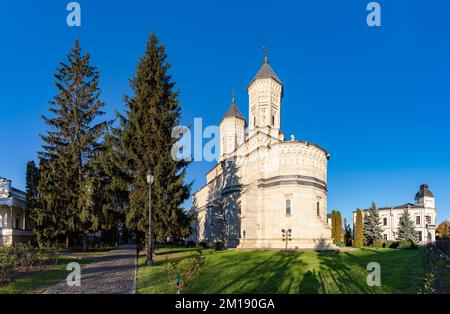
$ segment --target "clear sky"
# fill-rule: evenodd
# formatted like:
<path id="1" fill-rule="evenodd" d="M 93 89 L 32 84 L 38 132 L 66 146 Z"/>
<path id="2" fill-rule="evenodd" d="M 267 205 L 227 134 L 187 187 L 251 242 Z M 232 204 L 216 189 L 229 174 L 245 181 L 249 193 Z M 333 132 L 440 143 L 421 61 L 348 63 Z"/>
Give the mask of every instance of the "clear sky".
<path id="1" fill-rule="evenodd" d="M 368 207 L 373 199 L 380 206 L 400 205 L 412 201 L 421 183 L 428 183 L 436 198 L 438 221 L 450 218 L 450 39 L 450 4 L 448 0 L 421 1 L 399 0 L 379 1 L 382 9 L 382 27 L 370 28 L 366 23 L 368 0 L 252 1 L 145 1 L 131 0 L 125 1 L 87 0 L 79 1 L 82 9 L 82 27 L 72 29 L 66 25 L 66 7 L 68 0 L 25 0 L 3 2 L 0 11 L 0 132 L 1 136 L 0 175 L 11 179 L 16 187 L 25 188 L 25 162 L 35 158 L 41 144 L 38 135 L 46 130 L 40 115 L 47 114 L 48 102 L 56 92 L 52 75 L 77 37 L 92 56 L 92 62 L 101 72 L 101 85 L 109 116 L 123 109 L 123 95 L 130 92 L 128 81 L 132 76 L 150 33 L 155 31 L 167 48 L 173 76 L 181 93 L 184 123 L 192 126 L 194 117 L 202 117 L 204 125 L 217 124 L 231 103 L 231 90 L 236 89 L 238 107 L 248 117 L 247 85 L 263 63 L 262 45 L 270 46 L 270 63 L 284 84 L 285 92 L 282 107 L 282 128 L 286 135 L 295 134 L 296 138 L 319 144 L 331 154 L 328 176 L 328 210 L 339 209 L 347 218 L 356 207 Z M 207 162 L 196 162 L 189 168 L 188 179 L 194 181 L 194 191 L 205 183 L 204 174 L 214 165 Z"/>

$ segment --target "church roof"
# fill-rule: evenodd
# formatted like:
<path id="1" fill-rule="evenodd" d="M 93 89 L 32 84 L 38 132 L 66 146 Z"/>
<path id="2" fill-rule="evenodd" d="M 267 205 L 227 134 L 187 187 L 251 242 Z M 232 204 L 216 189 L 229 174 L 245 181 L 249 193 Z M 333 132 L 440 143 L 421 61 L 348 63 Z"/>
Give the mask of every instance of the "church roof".
<path id="1" fill-rule="evenodd" d="M 245 120 L 244 116 L 242 114 L 237 106 L 234 97 L 231 105 L 225 115 L 224 118 L 230 117 L 234 117 L 239 118 Z"/>
<path id="2" fill-rule="evenodd" d="M 418 199 L 424 197 L 434 197 L 433 193 L 429 190 L 429 188 L 427 184 L 424 184 L 420 186 L 420 190 L 417 193 L 415 197 L 415 199 Z"/>
<path id="3" fill-rule="evenodd" d="M 278 82 L 280 84 L 282 84 L 281 80 L 280 80 L 271 67 L 268 62 L 268 60 L 267 55 L 265 59 L 263 65 L 255 76 L 252 80 L 250 84 L 251 85 L 255 80 L 262 79 L 271 78 Z"/>

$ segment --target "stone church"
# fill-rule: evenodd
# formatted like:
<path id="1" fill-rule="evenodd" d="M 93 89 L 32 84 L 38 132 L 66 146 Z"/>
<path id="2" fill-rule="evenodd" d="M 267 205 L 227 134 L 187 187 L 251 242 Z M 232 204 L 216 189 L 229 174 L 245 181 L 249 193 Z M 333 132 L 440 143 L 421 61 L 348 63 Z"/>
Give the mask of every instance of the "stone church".
<path id="1" fill-rule="evenodd" d="M 283 84 L 270 66 L 266 55 L 264 63 L 248 86 L 249 104 L 249 121 L 244 118 L 233 97 L 231 105 L 220 123 L 220 160 L 206 175 L 206 184 L 193 195 L 193 208 L 197 217 L 191 240 L 212 245 L 218 241 L 230 248 L 287 249 L 335 249 L 331 239 L 331 229 L 327 222 L 327 165 L 330 155 L 318 145 L 305 141 L 296 140 L 292 135 L 288 141 L 281 129 L 281 116 L 283 93 Z"/>

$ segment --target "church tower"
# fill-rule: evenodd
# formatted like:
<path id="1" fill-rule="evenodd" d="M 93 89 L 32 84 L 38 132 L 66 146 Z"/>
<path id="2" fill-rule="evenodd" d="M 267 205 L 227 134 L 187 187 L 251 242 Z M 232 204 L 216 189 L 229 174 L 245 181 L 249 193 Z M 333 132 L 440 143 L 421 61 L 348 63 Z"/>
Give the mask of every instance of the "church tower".
<path id="1" fill-rule="evenodd" d="M 238 147 L 244 143 L 245 137 L 245 133 L 246 121 L 244 117 L 236 105 L 235 99 L 233 96 L 232 103 L 227 112 L 223 118 L 220 124 L 220 161 L 230 156 Z"/>
<path id="2" fill-rule="evenodd" d="M 426 184 L 424 184 L 420 186 L 420 190 L 416 193 L 415 200 L 415 205 L 420 206 L 422 206 L 426 208 L 435 208 L 435 201 L 433 193 L 429 190 L 429 186 Z"/>
<path id="3" fill-rule="evenodd" d="M 267 50 L 266 52 L 264 63 L 256 75 L 252 80 L 248 88 L 249 100 L 249 136 L 251 136 L 258 131 L 262 131 L 276 138 L 284 139 L 280 135 L 280 131 L 281 123 L 280 119 L 281 115 L 281 103 L 283 95 L 283 86 L 281 81 L 277 76 L 269 64 Z"/>

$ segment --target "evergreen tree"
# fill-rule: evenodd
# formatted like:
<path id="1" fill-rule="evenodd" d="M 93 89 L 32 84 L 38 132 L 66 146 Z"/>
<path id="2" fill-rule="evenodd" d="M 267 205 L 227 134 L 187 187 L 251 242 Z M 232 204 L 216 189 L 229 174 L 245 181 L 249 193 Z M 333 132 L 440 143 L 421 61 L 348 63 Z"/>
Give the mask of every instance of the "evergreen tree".
<path id="1" fill-rule="evenodd" d="M 398 230 L 397 239 L 398 241 L 405 240 L 409 240 L 415 242 L 417 242 L 417 237 L 415 229 L 414 222 L 411 218 L 409 213 L 407 209 L 405 209 L 399 219 Z"/>
<path id="2" fill-rule="evenodd" d="M 94 168 L 94 161 L 100 152 L 102 136 L 108 123 L 102 122 L 96 123 L 98 118 L 104 114 L 101 109 L 105 104 L 100 101 L 101 92 L 99 88 L 99 73 L 97 69 L 90 65 L 90 54 L 84 54 L 77 40 L 67 56 L 67 63 L 61 63 L 54 78 L 58 93 L 50 103 L 50 117 L 42 117 L 50 130 L 40 137 L 44 140 L 43 151 L 39 154 L 41 179 L 38 186 L 38 191 L 41 198 L 40 207 L 34 211 L 34 215 L 37 226 L 38 238 L 44 243 L 48 243 L 61 235 L 65 236 L 67 246 L 72 235 L 81 234 L 83 238 L 83 248 L 87 250 L 87 233 L 98 230 L 100 217 L 94 202 L 96 190 L 96 178 Z"/>
<path id="3" fill-rule="evenodd" d="M 335 222 L 336 220 L 335 227 L 335 244 L 338 245 L 342 244 L 343 235 L 342 234 L 342 219 L 340 211 L 336 211 L 335 214 Z"/>
<path id="4" fill-rule="evenodd" d="M 355 231 L 355 235 L 354 246 L 357 247 L 362 247 L 363 245 L 363 222 L 362 211 L 359 209 L 358 208 L 356 215 Z"/>
<path id="5" fill-rule="evenodd" d="M 178 99 L 178 92 L 174 91 L 175 85 L 169 73 L 170 68 L 164 46 L 159 44 L 157 37 L 153 32 L 149 38 L 144 55 L 140 60 L 137 68 L 135 77 L 131 80 L 131 85 L 134 95 L 125 97 L 127 109 L 126 114 L 120 116 L 121 128 L 120 139 L 122 143 L 125 165 L 131 177 L 130 182 L 129 208 L 126 219 L 127 226 L 136 231 L 139 242 L 148 237 L 148 185 L 146 181 L 146 174 L 150 170 L 154 177 L 154 182 L 152 186 L 152 224 L 153 236 L 160 241 L 164 241 L 169 237 L 185 237 L 190 233 L 191 220 L 180 205 L 190 196 L 190 186 L 184 183 L 186 170 L 188 163 L 182 160 L 178 161 L 174 160 L 171 153 L 173 144 L 178 140 L 171 137 L 172 131 L 179 123 L 181 109 Z"/>
<path id="6" fill-rule="evenodd" d="M 331 213 L 331 234 L 333 241 L 333 243 L 337 243 L 335 242 L 336 236 L 336 213 L 334 209 Z"/>
<path id="7" fill-rule="evenodd" d="M 441 238 L 446 239 L 450 238 L 449 237 L 449 233 L 448 231 L 449 229 L 449 225 L 446 223 L 444 226 L 443 237 Z"/>
<path id="8" fill-rule="evenodd" d="M 373 245 L 378 240 L 382 240 L 382 230 L 380 220 L 379 212 L 376 205 L 373 201 L 372 204 L 366 215 L 364 219 L 364 239 L 367 245 Z"/>
<path id="9" fill-rule="evenodd" d="M 351 230 L 350 224 L 346 224 L 345 227 L 344 242 L 345 246 L 352 246 L 353 239 L 352 232 L 352 228 Z"/>
<path id="10" fill-rule="evenodd" d="M 39 180 L 39 171 L 34 161 L 30 161 L 27 163 L 26 170 L 26 200 L 27 208 L 30 210 L 36 207 L 37 206 L 38 198 L 38 193 L 37 189 Z"/>

